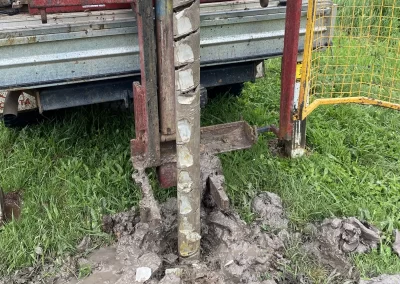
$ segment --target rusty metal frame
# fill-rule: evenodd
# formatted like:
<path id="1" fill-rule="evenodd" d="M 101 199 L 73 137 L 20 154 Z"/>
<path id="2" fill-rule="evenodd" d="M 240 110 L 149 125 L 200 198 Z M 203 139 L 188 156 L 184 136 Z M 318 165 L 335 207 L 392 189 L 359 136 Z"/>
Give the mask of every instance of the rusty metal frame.
<path id="1" fill-rule="evenodd" d="M 151 1 L 145 0 L 137 0 L 133 6 L 137 16 L 138 29 L 140 53 L 141 71 L 141 84 L 137 82 L 133 83 L 134 104 L 135 126 L 136 138 L 131 141 L 131 155 L 133 159 L 133 163 L 136 168 L 145 168 L 157 166 L 160 160 L 160 143 L 159 120 L 158 107 L 157 84 L 157 65 L 156 44 L 153 13 L 153 6 Z"/>
<path id="2" fill-rule="evenodd" d="M 239 121 L 235 122 L 203 127 L 200 128 L 200 153 L 212 155 L 240 150 L 249 149 L 257 142 L 258 137 L 257 128 L 250 126 L 246 121 Z M 160 151 L 161 153 L 161 157 L 158 166 L 164 165 L 158 169 L 158 177 L 161 188 L 168 188 L 176 185 L 177 181 L 176 176 L 176 149 L 175 140 L 166 142 L 162 142 Z"/>
<path id="3" fill-rule="evenodd" d="M 293 0 L 287 2 L 284 44 L 283 56 L 282 61 L 281 84 L 280 115 L 279 134 L 278 136 L 281 141 L 285 141 L 287 142 L 292 140 L 293 130 L 293 110 L 296 76 L 296 69 L 298 54 L 300 24 L 302 0 Z"/>

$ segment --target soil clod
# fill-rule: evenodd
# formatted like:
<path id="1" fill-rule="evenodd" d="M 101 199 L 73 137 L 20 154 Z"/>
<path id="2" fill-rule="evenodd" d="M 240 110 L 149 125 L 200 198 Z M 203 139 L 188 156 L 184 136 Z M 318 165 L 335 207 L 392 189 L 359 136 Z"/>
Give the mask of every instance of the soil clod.
<path id="1" fill-rule="evenodd" d="M 324 220 L 321 225 L 317 226 L 313 241 L 305 245 L 306 250 L 309 254 L 317 259 L 321 263 L 337 270 L 337 272 L 344 276 L 352 278 L 357 277 L 358 272 L 355 269 L 347 257 L 347 254 L 351 252 L 361 253 L 365 253 L 374 248 L 376 248 L 380 240 L 379 231 L 374 227 L 360 221 L 353 217 L 342 219 L 336 218 Z"/>
<path id="2" fill-rule="evenodd" d="M 259 218 L 257 220 L 260 224 L 266 228 L 279 231 L 283 229 L 287 230 L 288 226 L 288 220 L 285 215 L 283 207 L 282 202 L 279 196 L 273 193 L 265 192 L 255 197 L 252 204 L 252 208 L 253 212 L 257 214 Z"/>
<path id="3" fill-rule="evenodd" d="M 15 191 L 6 193 L 5 194 L 1 188 L 0 189 L 0 227 L 13 219 L 17 220 L 20 218 L 21 210 L 22 197 L 20 191 Z"/>
<path id="4" fill-rule="evenodd" d="M 400 232 L 399 230 L 395 230 L 394 233 L 394 242 L 392 246 L 394 252 L 400 257 Z"/>

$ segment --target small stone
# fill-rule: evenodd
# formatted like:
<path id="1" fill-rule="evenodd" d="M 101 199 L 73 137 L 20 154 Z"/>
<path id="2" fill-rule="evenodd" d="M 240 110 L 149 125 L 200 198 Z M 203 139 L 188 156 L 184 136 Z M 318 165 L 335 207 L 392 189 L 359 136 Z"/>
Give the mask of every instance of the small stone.
<path id="1" fill-rule="evenodd" d="M 38 255 L 43 255 L 43 249 L 39 246 L 37 247 L 35 247 L 35 253 Z"/>
<path id="2" fill-rule="evenodd" d="M 151 268 L 147 267 L 140 267 L 136 269 L 136 282 L 144 282 L 150 279 L 152 272 Z"/>

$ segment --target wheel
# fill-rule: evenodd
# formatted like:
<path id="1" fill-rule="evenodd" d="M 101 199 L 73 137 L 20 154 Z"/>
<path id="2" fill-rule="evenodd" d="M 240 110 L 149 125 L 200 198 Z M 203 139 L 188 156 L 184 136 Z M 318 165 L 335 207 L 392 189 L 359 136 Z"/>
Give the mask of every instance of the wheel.
<path id="1" fill-rule="evenodd" d="M 20 113 L 17 115 L 11 115 L 13 114 L 5 115 L 4 114 L 3 119 L 5 127 L 10 128 L 19 128 L 34 124 L 35 124 L 39 122 L 44 118 L 38 113 L 40 112 L 33 110 L 32 111 L 24 112 L 25 113 Z"/>
<path id="2" fill-rule="evenodd" d="M 215 97 L 222 94 L 227 94 L 235 96 L 240 96 L 244 86 L 244 83 L 235 83 L 235 84 L 220 86 L 214 87 L 209 89 L 208 92 L 208 97 L 211 98 Z"/>

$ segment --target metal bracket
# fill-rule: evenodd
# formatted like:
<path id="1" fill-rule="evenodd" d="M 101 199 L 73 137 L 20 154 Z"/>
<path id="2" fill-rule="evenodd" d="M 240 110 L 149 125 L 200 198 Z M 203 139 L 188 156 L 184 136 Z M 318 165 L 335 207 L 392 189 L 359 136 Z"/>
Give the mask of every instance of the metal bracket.
<path id="1" fill-rule="evenodd" d="M 133 85 L 135 125 L 136 139 L 131 140 L 131 155 L 133 160 L 133 164 L 136 169 L 142 169 L 159 165 L 160 157 L 160 143 L 159 122 L 158 107 L 157 84 L 157 66 L 156 45 L 153 12 L 153 6 L 152 1 L 144 0 L 137 0 L 133 6 L 137 15 L 140 54 L 141 72 L 141 84 L 136 81 Z"/>

